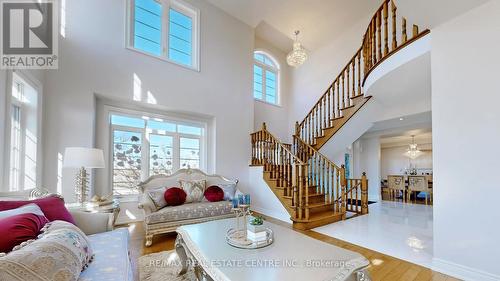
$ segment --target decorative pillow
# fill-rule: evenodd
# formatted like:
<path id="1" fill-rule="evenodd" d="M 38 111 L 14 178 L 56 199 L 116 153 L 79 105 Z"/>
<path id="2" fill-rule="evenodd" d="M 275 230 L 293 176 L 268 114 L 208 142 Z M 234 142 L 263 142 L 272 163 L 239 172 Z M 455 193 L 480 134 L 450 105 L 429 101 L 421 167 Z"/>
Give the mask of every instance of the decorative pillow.
<path id="1" fill-rule="evenodd" d="M 165 191 L 164 198 L 167 203 L 167 206 L 176 206 L 184 204 L 186 200 L 187 195 L 185 191 L 183 189 L 176 187 L 171 187 Z"/>
<path id="2" fill-rule="evenodd" d="M 31 213 L 25 213 L 23 214 L 19 214 L 0 219 L 0 253 L 5 252 L 10 252 L 15 246 L 19 245 L 24 242 L 32 239 L 36 239 L 44 225 L 49 222 L 45 216 Z"/>
<path id="3" fill-rule="evenodd" d="M 153 202 L 157 210 L 158 210 L 166 206 L 168 204 L 167 203 L 164 198 L 165 191 L 168 189 L 166 187 L 163 187 L 159 188 L 153 189 L 147 192 L 148 195 Z"/>
<path id="4" fill-rule="evenodd" d="M 205 190 L 204 195 L 207 200 L 211 202 L 215 202 L 222 201 L 224 198 L 224 192 L 220 187 L 216 186 L 210 186 Z"/>
<path id="5" fill-rule="evenodd" d="M 10 210 L 29 204 L 33 203 L 39 206 L 46 218 L 50 221 L 61 220 L 76 224 L 73 218 L 69 212 L 64 205 L 64 200 L 56 195 L 45 197 L 40 199 L 21 201 L 0 201 L 0 211 Z"/>
<path id="6" fill-rule="evenodd" d="M 230 183 L 228 184 L 218 184 L 217 186 L 221 188 L 223 190 L 224 194 L 224 200 L 229 201 L 233 199 L 235 195 L 236 189 L 236 184 Z"/>
<path id="7" fill-rule="evenodd" d="M 25 214 L 29 213 L 41 216 L 44 216 L 44 214 L 38 205 L 34 204 L 29 204 L 13 209 L 4 211 L 0 211 L 0 219 L 1 219 L 21 214 Z"/>
<path id="8" fill-rule="evenodd" d="M 93 257 L 89 242 L 86 236 L 80 231 L 74 230 L 75 227 L 66 222 L 58 222 L 55 228 L 51 228 L 52 223 L 48 223 L 45 232 L 39 236 L 40 238 L 0 258 L 0 280 L 19 280 L 42 281 L 51 280 L 64 281 L 77 280 L 82 270 L 86 268 Z"/>
<path id="9" fill-rule="evenodd" d="M 204 193 L 206 184 L 206 180 L 192 180 L 194 181 L 179 180 L 180 187 L 184 190 L 187 196 L 186 199 L 186 203 L 199 202 L 201 202 L 203 198 Z"/>
<path id="10" fill-rule="evenodd" d="M 81 239 L 84 239 L 86 243 L 87 247 L 84 247 L 86 254 L 84 262 L 86 266 L 87 265 L 92 261 L 93 257 L 93 255 L 89 246 L 90 245 L 90 241 L 86 235 L 81 229 L 74 225 L 65 221 L 57 220 L 46 224 L 42 229 L 43 234 L 40 236 L 42 236 L 48 233 L 51 233 L 57 230 L 62 229 L 70 230 L 77 233 L 81 236 Z"/>

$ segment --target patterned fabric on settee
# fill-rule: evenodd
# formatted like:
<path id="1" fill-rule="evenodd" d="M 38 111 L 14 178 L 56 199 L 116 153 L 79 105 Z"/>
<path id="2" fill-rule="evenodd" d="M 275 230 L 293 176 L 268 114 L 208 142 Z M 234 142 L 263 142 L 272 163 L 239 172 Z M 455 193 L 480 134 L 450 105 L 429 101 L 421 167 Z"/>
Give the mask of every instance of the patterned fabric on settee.
<path id="1" fill-rule="evenodd" d="M 121 228 L 112 231 L 100 233 L 88 236 L 95 256 L 93 261 L 87 269 L 82 272 L 78 280 L 79 281 L 133 281 L 132 269 L 128 257 L 128 250 L 129 238 L 127 228 Z"/>
<path id="2" fill-rule="evenodd" d="M 145 217 L 145 222 L 148 224 L 176 221 L 189 219 L 193 219 L 216 216 L 225 215 L 231 213 L 232 206 L 231 202 L 225 201 L 218 202 L 203 202 L 189 203 L 178 206 L 165 207 L 161 209 L 156 212 L 152 213 Z"/>

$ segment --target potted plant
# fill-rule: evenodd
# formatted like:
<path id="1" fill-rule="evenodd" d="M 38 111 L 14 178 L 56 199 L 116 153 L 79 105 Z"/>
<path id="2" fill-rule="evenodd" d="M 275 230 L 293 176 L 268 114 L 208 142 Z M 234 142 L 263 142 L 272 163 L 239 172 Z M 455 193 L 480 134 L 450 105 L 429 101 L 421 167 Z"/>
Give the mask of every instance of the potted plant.
<path id="1" fill-rule="evenodd" d="M 263 225 L 264 223 L 264 221 L 263 217 L 259 216 L 258 216 L 251 218 L 248 225 L 248 230 L 255 233 L 261 232 L 266 230 L 265 229 Z"/>

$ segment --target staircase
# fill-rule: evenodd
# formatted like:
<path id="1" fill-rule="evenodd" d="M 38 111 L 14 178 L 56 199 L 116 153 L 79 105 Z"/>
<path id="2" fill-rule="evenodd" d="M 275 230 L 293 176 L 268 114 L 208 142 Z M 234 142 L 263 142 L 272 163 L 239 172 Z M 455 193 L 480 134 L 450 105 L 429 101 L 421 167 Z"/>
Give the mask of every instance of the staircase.
<path id="1" fill-rule="evenodd" d="M 251 134 L 252 153 L 251 166 L 263 166 L 263 178 L 267 184 L 291 216 L 294 228 L 305 230 L 346 219 L 348 211 L 355 216 L 368 213 L 368 181 L 364 172 L 361 179 L 347 179 L 344 166 L 338 166 L 319 152 L 322 146 L 364 106 L 372 97 L 364 95 L 363 88 L 364 82 L 373 69 L 389 57 L 409 44 L 428 34 L 429 30 L 419 32 L 418 25 L 413 25 L 411 39 L 408 35 L 406 18 L 401 18 L 401 26 L 398 27 L 397 8 L 392 0 L 385 0 L 370 21 L 361 46 L 355 54 L 301 122 L 297 122 L 292 144 L 283 144 L 269 132 L 264 123 L 261 130 Z"/>
<path id="2" fill-rule="evenodd" d="M 305 230 L 345 219 L 348 211 L 356 214 L 366 214 L 368 210 L 368 183 L 365 175 L 360 179 L 345 179 L 345 167 L 338 167 L 319 152 L 295 135 L 293 145 L 285 145 L 269 132 L 264 123 L 261 130 L 251 134 L 252 152 L 251 166 L 263 166 L 263 176 L 264 180 L 286 209 L 290 215 L 295 229 Z"/>

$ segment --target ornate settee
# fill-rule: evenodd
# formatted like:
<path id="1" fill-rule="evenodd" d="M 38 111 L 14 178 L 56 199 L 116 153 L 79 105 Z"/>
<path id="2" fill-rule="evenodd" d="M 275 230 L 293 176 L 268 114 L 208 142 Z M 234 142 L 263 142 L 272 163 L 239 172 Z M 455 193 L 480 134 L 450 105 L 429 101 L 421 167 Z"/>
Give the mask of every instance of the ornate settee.
<path id="1" fill-rule="evenodd" d="M 166 206 L 158 210 L 148 194 L 148 191 L 163 187 L 179 187 L 179 180 L 193 181 L 194 180 L 206 180 L 206 188 L 212 185 L 229 184 L 237 184 L 239 180 L 231 180 L 219 175 L 206 175 L 203 171 L 196 169 L 181 169 L 170 176 L 164 175 L 155 175 L 137 185 L 143 194 L 141 201 L 138 207 L 144 211 L 144 220 L 146 235 L 146 246 L 150 246 L 154 235 L 164 233 L 175 232 L 178 227 L 183 225 L 199 223 L 213 220 L 234 217 L 232 210 L 232 205 L 230 201 L 210 202 L 198 202 L 188 203 L 178 206 Z"/>

